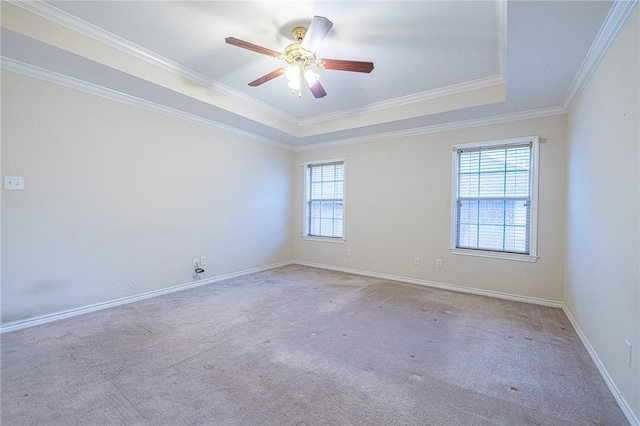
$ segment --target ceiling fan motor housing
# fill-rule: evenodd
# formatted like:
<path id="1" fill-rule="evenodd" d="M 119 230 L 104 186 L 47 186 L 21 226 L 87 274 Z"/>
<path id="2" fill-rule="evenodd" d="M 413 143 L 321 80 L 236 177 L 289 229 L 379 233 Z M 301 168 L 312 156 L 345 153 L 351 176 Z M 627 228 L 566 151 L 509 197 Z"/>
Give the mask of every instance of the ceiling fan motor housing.
<path id="1" fill-rule="evenodd" d="M 282 55 L 282 59 L 286 61 L 288 64 L 298 66 L 304 69 L 308 66 L 315 63 L 316 57 L 314 53 L 301 48 L 301 42 L 297 42 L 289 45 L 284 49 L 284 53 Z"/>

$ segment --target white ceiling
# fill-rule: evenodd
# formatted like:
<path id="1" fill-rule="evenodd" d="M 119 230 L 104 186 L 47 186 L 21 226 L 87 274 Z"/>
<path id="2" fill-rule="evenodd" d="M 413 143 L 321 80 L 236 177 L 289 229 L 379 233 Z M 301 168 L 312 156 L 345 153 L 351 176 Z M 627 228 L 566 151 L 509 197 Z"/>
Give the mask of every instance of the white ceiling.
<path id="1" fill-rule="evenodd" d="M 615 27 L 616 3 L 609 1 L 300 1 L 293 2 L 263 1 L 75 1 L 13 2 L 2 4 L 2 45 L 3 67 L 41 76 L 52 72 L 67 84 L 83 82 L 85 90 L 105 89 L 160 108 L 285 146 L 299 148 L 369 137 L 380 133 L 416 131 L 494 117 L 543 115 L 563 112 L 572 100 L 610 29 Z M 318 57 L 375 62 L 372 74 L 316 69 L 328 96 L 316 100 L 307 89 L 300 98 L 289 91 L 283 76 L 253 88 L 246 84 L 283 65 L 278 59 L 226 44 L 223 39 L 231 36 L 278 51 L 292 42 L 291 31 L 295 26 L 307 26 L 314 15 L 325 16 L 335 24 L 317 52 Z"/>

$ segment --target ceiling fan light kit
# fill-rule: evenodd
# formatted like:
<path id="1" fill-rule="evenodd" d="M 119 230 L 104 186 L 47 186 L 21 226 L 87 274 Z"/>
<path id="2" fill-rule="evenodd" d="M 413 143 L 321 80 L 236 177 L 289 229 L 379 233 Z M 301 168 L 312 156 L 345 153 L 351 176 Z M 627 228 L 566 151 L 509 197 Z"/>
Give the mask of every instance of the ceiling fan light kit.
<path id="1" fill-rule="evenodd" d="M 315 98 L 320 98 L 327 95 L 319 80 L 320 75 L 307 68 L 314 65 L 319 68 L 355 72 L 370 73 L 374 67 L 373 63 L 369 62 L 316 58 L 315 52 L 333 25 L 326 17 L 314 16 L 308 29 L 301 27 L 295 27 L 292 32 L 293 37 L 296 41 L 288 45 L 282 53 L 231 37 L 226 38 L 225 42 L 232 45 L 277 58 L 286 62 L 288 66 L 277 69 L 249 83 L 249 86 L 258 86 L 283 74 L 287 77 L 288 85 L 293 93 L 298 92 L 298 96 L 301 97 L 301 82 L 303 78 Z"/>

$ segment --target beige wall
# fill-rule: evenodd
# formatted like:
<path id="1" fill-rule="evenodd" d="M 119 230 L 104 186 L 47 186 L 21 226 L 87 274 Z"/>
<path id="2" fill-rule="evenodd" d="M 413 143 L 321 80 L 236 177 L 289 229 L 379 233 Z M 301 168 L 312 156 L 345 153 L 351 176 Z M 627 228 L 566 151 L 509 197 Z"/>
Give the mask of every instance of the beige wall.
<path id="1" fill-rule="evenodd" d="M 609 49 L 569 114 L 568 123 L 568 197 L 565 304 L 636 417 L 640 417 L 640 229 L 640 155 L 639 64 L 640 40 L 639 25 L 640 7 L 636 7 Z M 631 367 L 624 363 L 623 353 L 625 339 L 633 345 Z"/>
<path id="2" fill-rule="evenodd" d="M 1 302 L 3 323 L 25 319 L 148 292 L 190 282 L 192 257 L 208 256 L 204 279 L 293 260 L 519 297 L 563 303 L 636 418 L 640 412 L 640 199 L 638 24 L 640 10 L 637 6 L 567 117 L 557 116 L 294 153 L 212 129 L 9 72 L 2 71 L 2 175 L 25 176 L 26 191 L 2 191 L 2 277 Z M 450 255 L 451 145 L 540 134 L 540 158 L 538 263 Z M 302 240 L 303 162 L 338 157 L 346 159 L 346 243 L 336 244 Z M 624 339 L 633 344 L 631 368 L 622 361 Z M 443 269 L 435 268 L 435 259 L 443 259 Z M 421 265 L 413 265 L 414 256 L 420 256 Z"/>
<path id="3" fill-rule="evenodd" d="M 471 288 L 484 291 L 561 302 L 563 289 L 566 139 L 566 115 L 503 124 L 300 152 L 296 153 L 295 181 L 294 252 L 297 260 L 332 266 Z M 538 263 L 532 263 L 457 255 L 450 254 L 452 146 L 456 144 L 518 137 L 540 135 L 543 139 L 540 149 Z M 304 161 L 344 157 L 346 162 L 345 244 L 303 240 L 303 170 L 300 166 Z M 435 267 L 435 259 L 442 259 L 444 268 Z M 420 256 L 421 265 L 414 266 L 414 256 Z M 346 249 L 351 249 L 351 257 L 346 257 Z"/>
<path id="4" fill-rule="evenodd" d="M 2 72 L 2 174 L 25 177 L 25 191 L 2 191 L 2 322 L 8 322 L 71 309 L 192 282 L 192 257 L 208 256 L 203 279 L 291 260 L 293 256 L 291 238 L 292 152 L 224 133 L 220 131 L 9 72 Z"/>

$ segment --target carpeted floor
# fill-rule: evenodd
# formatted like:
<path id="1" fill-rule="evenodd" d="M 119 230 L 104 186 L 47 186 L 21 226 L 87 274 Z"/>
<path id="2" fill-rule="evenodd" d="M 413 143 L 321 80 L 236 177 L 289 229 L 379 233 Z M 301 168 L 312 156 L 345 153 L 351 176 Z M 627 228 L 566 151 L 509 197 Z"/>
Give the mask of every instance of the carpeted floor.
<path id="1" fill-rule="evenodd" d="M 1 335 L 1 425 L 405 425 L 619 425 L 628 424 L 564 314 L 558 309 L 459 293 L 292 265 L 11 333 Z"/>

